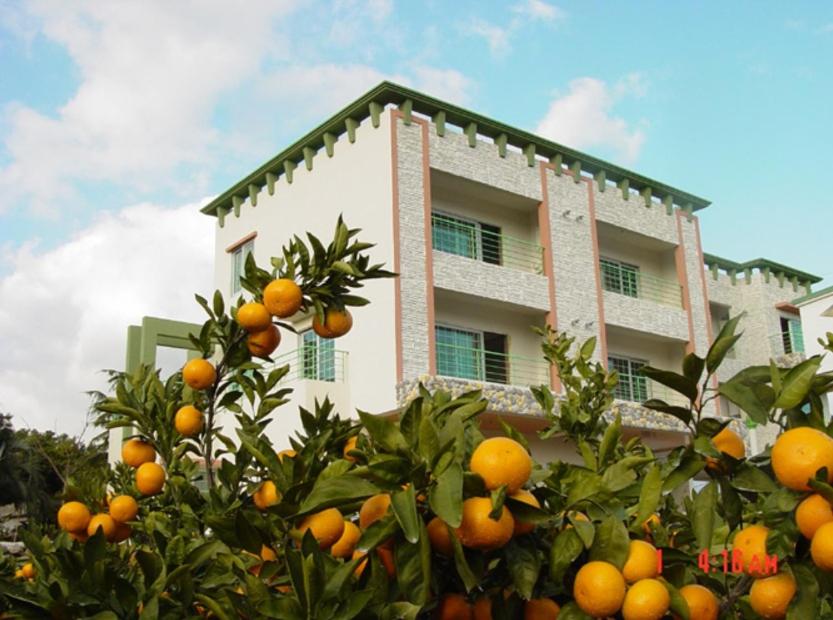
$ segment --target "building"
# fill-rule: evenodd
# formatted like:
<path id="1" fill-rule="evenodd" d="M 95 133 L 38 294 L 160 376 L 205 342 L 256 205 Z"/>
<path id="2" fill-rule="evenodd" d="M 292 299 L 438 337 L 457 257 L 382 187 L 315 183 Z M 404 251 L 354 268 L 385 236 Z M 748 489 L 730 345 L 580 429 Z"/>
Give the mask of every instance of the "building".
<path id="1" fill-rule="evenodd" d="M 828 341 L 827 334 L 833 332 L 833 287 L 828 287 L 818 291 L 798 298 L 793 301 L 800 313 L 800 320 L 803 331 L 803 338 L 801 344 L 809 355 L 821 354 L 826 352 L 818 340 Z M 833 394 L 827 393 L 824 398 L 825 413 L 829 421 L 833 410 Z M 833 371 L 833 356 L 828 353 L 823 360 L 819 370 L 825 372 Z"/>
<path id="2" fill-rule="evenodd" d="M 558 390 L 558 379 L 541 359 L 539 337 L 529 328 L 549 323 L 582 339 L 597 337 L 596 356 L 621 374 L 617 406 L 630 433 L 641 433 L 656 449 L 680 445 L 680 428 L 674 419 L 641 408 L 638 400 L 674 397 L 638 373 L 644 363 L 677 371 L 686 352 L 705 353 L 715 333 L 730 314 L 747 310 L 746 337 L 723 372 L 782 353 L 781 332 L 801 333 L 794 310 L 783 302 L 810 290 L 816 276 L 765 260 L 737 263 L 702 253 L 697 213 L 710 203 L 695 195 L 412 90 L 386 82 L 374 88 L 213 200 L 202 211 L 216 218 L 215 285 L 229 297 L 237 294 L 243 259 L 249 251 L 264 265 L 291 235 L 308 231 L 326 239 L 339 214 L 377 245 L 372 254 L 401 275 L 398 279 L 371 282 L 363 292 L 373 304 L 356 310 L 353 331 L 335 342 L 319 340 L 310 330 L 311 317 L 297 320 L 298 341 L 285 336 L 277 360 L 290 365 L 295 404 L 308 407 L 328 393 L 344 413 L 360 409 L 381 413 L 394 411 L 414 394 L 418 383 L 460 391 L 480 386 L 491 403 L 483 424 L 493 425 L 498 414 L 529 434 L 542 426 L 539 410 L 526 385 L 547 383 Z M 282 446 L 298 424 L 297 415 L 287 407 L 272 438 Z M 735 414 L 726 403 L 712 408 L 715 415 Z M 533 442 L 544 458 L 553 451 Z"/>

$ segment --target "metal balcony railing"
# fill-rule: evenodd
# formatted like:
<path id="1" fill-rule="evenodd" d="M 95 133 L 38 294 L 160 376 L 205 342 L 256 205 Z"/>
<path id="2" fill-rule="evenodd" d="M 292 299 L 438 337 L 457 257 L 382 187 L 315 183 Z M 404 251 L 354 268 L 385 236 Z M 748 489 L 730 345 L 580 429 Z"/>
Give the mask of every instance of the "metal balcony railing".
<path id="1" fill-rule="evenodd" d="M 538 244 L 495 232 L 482 225 L 437 213 L 432 213 L 432 242 L 435 250 L 462 256 L 483 262 L 507 267 L 538 274 L 543 274 L 543 247 Z"/>
<path id="2" fill-rule="evenodd" d="M 769 336 L 772 353 L 776 356 L 795 353 L 805 353 L 803 338 L 801 333 L 786 331 Z"/>
<path id="3" fill-rule="evenodd" d="M 347 375 L 347 361 L 348 353 L 344 351 L 315 347 L 303 347 L 274 358 L 274 367 L 280 367 L 289 364 L 290 370 L 281 381 L 290 381 L 311 380 L 333 382 L 345 382 Z"/>
<path id="4" fill-rule="evenodd" d="M 543 360 L 448 344 L 437 342 L 436 347 L 436 363 L 438 375 L 475 381 L 526 386 L 533 385 L 549 384 L 549 366 Z"/>
<path id="5" fill-rule="evenodd" d="M 605 290 L 623 295 L 652 301 L 677 308 L 682 308 L 682 288 L 678 281 L 669 280 L 646 274 L 633 267 L 609 260 L 601 259 L 600 264 L 602 279 L 602 285 Z"/>
<path id="6" fill-rule="evenodd" d="M 619 382 L 614 391 L 614 398 L 629 402 L 640 403 L 652 399 L 661 400 L 671 405 L 689 407 L 689 401 L 682 395 L 661 384 L 642 376 L 625 376 L 620 374 Z"/>

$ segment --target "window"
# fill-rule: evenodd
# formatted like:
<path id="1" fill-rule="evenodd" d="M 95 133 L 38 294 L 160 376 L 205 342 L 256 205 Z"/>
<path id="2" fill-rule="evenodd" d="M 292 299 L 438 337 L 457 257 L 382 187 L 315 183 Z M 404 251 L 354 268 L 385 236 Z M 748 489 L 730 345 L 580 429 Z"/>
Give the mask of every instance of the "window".
<path id="1" fill-rule="evenodd" d="M 502 240 L 500 227 L 441 213 L 432 213 L 432 242 L 434 249 L 440 251 L 470 258 L 497 265 L 502 264 Z"/>
<path id="2" fill-rule="evenodd" d="M 505 335 L 488 332 L 473 331 L 445 326 L 435 326 L 436 342 L 436 365 L 438 375 L 506 384 L 509 379 L 507 349 L 507 339 Z"/>
<path id="3" fill-rule="evenodd" d="M 627 401 L 638 402 L 642 402 L 649 399 L 647 378 L 640 374 L 639 369 L 649 364 L 647 361 L 633 359 L 625 357 L 620 357 L 608 356 L 608 366 L 609 370 L 615 370 L 619 376 L 619 381 L 614 391 L 615 398 Z"/>
<path id="4" fill-rule="evenodd" d="M 230 287 L 231 295 L 234 295 L 241 291 L 241 284 L 240 279 L 245 273 L 245 265 L 246 257 L 254 251 L 254 239 L 250 239 L 231 251 L 232 268 L 231 269 L 231 283 Z"/>
<path id="5" fill-rule="evenodd" d="M 800 319 L 789 319 L 785 317 L 780 317 L 781 331 L 781 336 L 785 354 L 796 353 L 804 353 L 804 344 L 802 328 Z"/>
<path id="6" fill-rule="evenodd" d="M 638 297 L 638 293 L 639 267 L 611 259 L 601 257 L 600 261 L 603 289 L 632 297 Z"/>
<path id="7" fill-rule="evenodd" d="M 335 378 L 335 359 L 334 340 L 321 338 L 311 330 L 306 330 L 301 335 L 301 376 L 305 379 L 334 382 Z"/>

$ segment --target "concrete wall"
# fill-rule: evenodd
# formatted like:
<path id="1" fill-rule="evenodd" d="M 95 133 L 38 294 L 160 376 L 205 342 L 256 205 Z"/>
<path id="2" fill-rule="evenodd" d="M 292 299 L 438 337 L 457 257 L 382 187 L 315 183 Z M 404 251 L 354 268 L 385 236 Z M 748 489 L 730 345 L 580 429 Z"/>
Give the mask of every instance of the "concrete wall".
<path id="1" fill-rule="evenodd" d="M 818 342 L 819 338 L 827 341 L 826 333 L 833 332 L 833 316 L 823 316 L 833 305 L 833 292 L 812 299 L 800 305 L 800 309 L 806 356 L 825 354 L 820 369 L 825 372 L 833 371 L 833 354 L 827 352 Z M 826 412 L 829 418 L 833 410 L 833 396 L 829 392 L 826 396 Z"/>

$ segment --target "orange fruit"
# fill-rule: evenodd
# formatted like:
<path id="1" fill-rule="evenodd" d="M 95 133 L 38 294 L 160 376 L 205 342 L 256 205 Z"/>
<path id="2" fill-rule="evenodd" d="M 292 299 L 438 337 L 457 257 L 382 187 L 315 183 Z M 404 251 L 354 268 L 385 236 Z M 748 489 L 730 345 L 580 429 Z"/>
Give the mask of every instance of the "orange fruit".
<path id="1" fill-rule="evenodd" d="M 261 551 L 260 553 L 260 557 L 264 562 L 269 561 L 276 561 L 277 555 L 275 551 L 266 545 L 262 545 Z"/>
<path id="2" fill-rule="evenodd" d="M 653 578 L 639 580 L 627 590 L 622 607 L 622 615 L 625 620 L 659 620 L 664 617 L 670 607 L 670 595 L 665 585 L 658 580 Z"/>
<path id="3" fill-rule="evenodd" d="M 506 492 L 510 495 L 517 492 L 527 481 L 532 469 L 532 460 L 525 448 L 515 440 L 505 437 L 494 437 L 482 441 L 473 452 L 470 463 L 470 470 L 482 477 L 488 490 L 498 489 L 502 485 L 506 485 Z"/>
<path id="4" fill-rule="evenodd" d="M 718 452 L 724 453 L 736 459 L 741 459 L 745 457 L 746 451 L 745 445 L 741 437 L 727 426 L 724 428 L 712 438 L 712 442 Z M 714 470 L 719 468 L 719 462 L 713 458 L 707 458 L 707 467 Z"/>
<path id="5" fill-rule="evenodd" d="M 254 356 L 263 358 L 267 358 L 276 350 L 280 343 L 281 337 L 278 327 L 274 325 L 271 325 L 262 331 L 251 333 L 247 336 L 247 347 L 250 353 Z"/>
<path id="6" fill-rule="evenodd" d="M 504 505 L 497 521 L 492 519 L 488 516 L 492 510 L 492 502 L 490 498 L 474 497 L 463 501 L 463 507 L 462 522 L 456 533 L 462 544 L 467 547 L 486 551 L 503 547 L 512 537 L 514 530 L 514 518 Z"/>
<path id="7" fill-rule="evenodd" d="M 165 471 L 158 463 L 144 463 L 137 469 L 135 479 L 136 486 L 140 493 L 144 495 L 153 495 L 159 493 L 163 488 L 166 476 Z"/>
<path id="8" fill-rule="evenodd" d="M 86 532 L 86 530 L 91 518 L 90 512 L 86 505 L 77 501 L 71 501 L 62 505 L 58 512 L 57 519 L 59 527 L 68 532 Z"/>
<path id="9" fill-rule="evenodd" d="M 689 610 L 690 620 L 718 620 L 719 604 L 715 595 L 707 588 L 698 584 L 691 584 L 682 587 L 679 591 L 682 596 L 686 601 Z"/>
<path id="10" fill-rule="evenodd" d="M 134 438 L 125 442 L 122 447 L 122 461 L 131 467 L 137 468 L 145 463 L 154 462 L 156 458 L 156 453 L 152 445 L 138 438 Z"/>
<path id="11" fill-rule="evenodd" d="M 453 556 L 453 546 L 448 528 L 445 522 L 436 516 L 429 521 L 426 527 L 431 547 L 436 551 L 444 555 L 449 556 Z"/>
<path id="12" fill-rule="evenodd" d="M 344 528 L 342 535 L 330 549 L 331 555 L 341 558 L 347 558 L 351 557 L 361 536 L 361 532 L 360 528 L 350 521 L 345 521 Z"/>
<path id="13" fill-rule="evenodd" d="M 263 304 L 255 302 L 249 302 L 240 306 L 237 311 L 236 318 L 237 322 L 248 332 L 256 332 L 264 330 L 271 324 L 271 316 L 267 308 Z"/>
<path id="14" fill-rule="evenodd" d="M 492 601 L 490 597 L 485 595 L 478 598 L 472 606 L 472 620 L 492 620 Z"/>
<path id="15" fill-rule="evenodd" d="M 658 568 L 657 549 L 651 544 L 645 541 L 639 540 L 630 540 L 629 552 L 622 573 L 627 583 L 631 584 L 643 579 L 653 578 L 657 576 Z"/>
<path id="16" fill-rule="evenodd" d="M 31 562 L 27 562 L 21 567 L 20 571 L 22 577 L 28 580 L 34 579 L 36 572 L 34 567 Z"/>
<path id="17" fill-rule="evenodd" d="M 472 620 L 472 609 L 465 597 L 461 594 L 455 593 L 449 593 L 443 597 L 437 609 L 437 616 L 438 620 Z"/>
<path id="18" fill-rule="evenodd" d="M 795 520 L 799 530 L 805 538 L 812 539 L 817 529 L 824 524 L 833 521 L 833 509 L 830 504 L 825 498 L 818 494 L 813 494 L 803 500 L 798 506 L 795 512 Z"/>
<path id="19" fill-rule="evenodd" d="M 188 361 L 183 367 L 182 371 L 183 381 L 191 388 L 197 390 L 203 390 L 212 386 L 216 379 L 216 371 L 214 367 L 208 360 L 201 358 L 197 358 Z"/>
<path id="20" fill-rule="evenodd" d="M 767 527 L 758 524 L 754 524 L 746 527 L 739 531 L 736 535 L 733 542 L 733 550 L 739 550 L 742 554 L 741 558 L 744 571 L 754 577 L 761 577 L 765 576 L 764 568 L 766 563 L 766 542 L 769 531 Z M 762 568 L 750 571 L 750 566 L 753 562 Z"/>
<path id="21" fill-rule="evenodd" d="M 294 458 L 297 456 L 297 452 L 292 449 L 285 449 L 277 453 L 280 462 L 283 462 L 283 458 Z"/>
<path id="22" fill-rule="evenodd" d="M 375 495 L 367 499 L 362 505 L 359 512 L 359 524 L 362 530 L 366 529 L 372 524 L 384 517 L 390 507 L 391 499 L 389 494 L 384 493 Z"/>
<path id="23" fill-rule="evenodd" d="M 124 523 L 116 522 L 116 526 L 114 534 L 112 538 L 112 542 L 118 543 L 128 539 L 132 535 L 132 530 L 130 526 Z"/>
<path id="24" fill-rule="evenodd" d="M 760 617 L 766 620 L 779 620 L 785 618 L 788 606 L 796 592 L 796 584 L 793 577 L 788 573 L 780 573 L 773 576 L 755 580 L 750 589 L 749 601 L 752 608 Z"/>
<path id="25" fill-rule="evenodd" d="M 616 614 L 622 606 L 625 596 L 625 579 L 614 565 L 601 561 L 592 561 L 583 565 L 577 574 L 574 582 L 573 595 L 578 606 L 587 614 L 594 617 L 604 617 Z"/>
<path id="26" fill-rule="evenodd" d="M 72 540 L 77 541 L 83 543 L 87 541 L 89 537 L 85 529 L 84 531 L 74 532 L 69 532 L 69 536 Z"/>
<path id="27" fill-rule="evenodd" d="M 174 424 L 177 431 L 182 435 L 188 437 L 198 434 L 203 429 L 203 413 L 192 405 L 185 405 L 179 409 L 175 415 Z"/>
<path id="28" fill-rule="evenodd" d="M 771 461 L 773 470 L 779 482 L 788 488 L 799 491 L 806 491 L 810 489 L 807 483 L 809 479 L 814 478 L 818 470 L 823 467 L 827 467 L 827 483 L 833 482 L 833 439 L 821 431 L 806 427 L 801 427 L 789 430 L 779 436 L 771 450 Z"/>
<path id="29" fill-rule="evenodd" d="M 358 437 L 354 436 L 347 439 L 344 446 L 343 451 L 343 455 L 345 459 L 352 462 L 356 462 L 356 458 L 349 455 L 349 451 L 356 449 Z"/>
<path id="30" fill-rule="evenodd" d="M 253 495 L 253 500 L 256 506 L 259 510 L 263 511 L 276 504 L 281 501 L 281 495 L 274 483 L 270 480 L 263 482 Z"/>
<path id="31" fill-rule="evenodd" d="M 298 528 L 303 535 L 309 529 L 318 542 L 321 549 L 328 549 L 339 540 L 343 533 L 345 528 L 345 522 L 341 513 L 335 508 L 329 508 L 306 517 L 302 520 Z"/>
<path id="32" fill-rule="evenodd" d="M 365 557 L 364 561 L 359 562 L 354 570 L 354 574 L 357 578 L 361 576 L 367 564 L 367 560 Z M 358 550 L 355 550 L 352 555 L 351 560 L 355 560 L 358 558 L 362 558 L 366 556 L 366 552 Z"/>
<path id="33" fill-rule="evenodd" d="M 522 489 L 508 496 L 515 500 L 520 501 L 540 509 L 540 504 L 536 497 L 529 491 Z M 534 530 L 536 524 L 522 521 L 517 517 L 515 517 L 515 522 L 514 535 L 516 536 L 526 534 Z"/>
<path id="34" fill-rule="evenodd" d="M 110 501 L 108 511 L 113 520 L 119 523 L 123 523 L 135 520 L 139 509 L 138 504 L 134 498 L 128 495 L 121 495 Z"/>
<path id="35" fill-rule="evenodd" d="M 825 571 L 833 571 L 833 521 L 820 526 L 813 537 L 811 543 L 811 556 L 816 566 Z"/>
<path id="36" fill-rule="evenodd" d="M 538 598 L 527 601 L 524 607 L 524 620 L 556 620 L 560 613 L 560 607 L 554 600 L 547 598 Z"/>
<path id="37" fill-rule="evenodd" d="M 377 554 L 389 577 L 394 577 L 396 573 L 396 568 L 392 546 L 382 545 L 376 548 Z"/>
<path id="38" fill-rule="evenodd" d="M 661 524 L 660 515 L 654 514 L 647 519 L 642 523 L 642 528 L 645 534 L 646 538 L 651 539 L 654 527 L 655 527 Z"/>
<path id="39" fill-rule="evenodd" d="M 280 318 L 286 318 L 292 316 L 301 308 L 303 300 L 303 293 L 301 289 L 293 280 L 286 278 L 282 278 L 271 281 L 264 289 L 263 294 L 263 304 L 269 313 Z"/>
<path id="40" fill-rule="evenodd" d="M 313 318 L 312 327 L 316 334 L 323 338 L 336 338 L 344 335 L 349 332 L 353 324 L 353 319 L 351 313 L 346 308 L 342 310 L 334 308 L 327 308 L 325 312 L 323 324 L 319 319 L 317 315 Z"/>
<path id="41" fill-rule="evenodd" d="M 112 539 L 116 530 L 116 523 L 108 514 L 97 514 L 90 519 L 87 530 L 88 536 L 93 536 L 100 528 L 103 532 L 104 536 L 108 541 Z"/>

